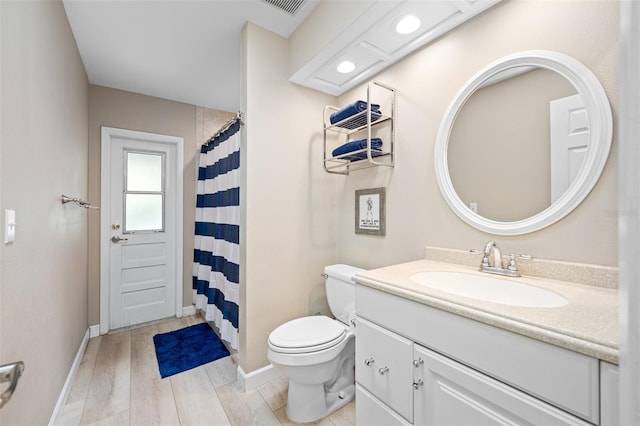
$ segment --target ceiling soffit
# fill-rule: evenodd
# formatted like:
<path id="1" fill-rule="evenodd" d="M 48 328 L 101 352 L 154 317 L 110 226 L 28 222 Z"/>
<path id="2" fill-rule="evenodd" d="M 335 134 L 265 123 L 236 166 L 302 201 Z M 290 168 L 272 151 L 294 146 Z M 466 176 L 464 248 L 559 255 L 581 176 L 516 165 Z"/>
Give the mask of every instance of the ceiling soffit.
<path id="1" fill-rule="evenodd" d="M 350 25 L 333 39 L 326 43 L 322 49 L 290 76 L 290 81 L 336 96 L 364 82 L 395 62 L 498 3 L 500 0 L 453 0 L 432 1 L 391 0 L 375 2 Z M 415 33 L 403 35 L 396 32 L 395 27 L 398 21 L 409 14 L 416 16 L 421 20 L 421 25 Z M 347 74 L 336 71 L 337 65 L 347 59 L 355 64 L 355 70 Z"/>

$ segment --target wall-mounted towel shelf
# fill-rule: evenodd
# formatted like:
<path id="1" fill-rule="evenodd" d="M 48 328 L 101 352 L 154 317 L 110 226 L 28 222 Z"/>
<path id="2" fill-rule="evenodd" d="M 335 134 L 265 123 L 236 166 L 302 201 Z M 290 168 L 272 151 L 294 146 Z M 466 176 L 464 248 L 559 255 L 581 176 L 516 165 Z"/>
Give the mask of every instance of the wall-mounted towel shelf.
<path id="1" fill-rule="evenodd" d="M 331 123 L 331 115 L 345 110 L 331 106 L 325 106 L 323 111 L 324 141 L 323 163 L 325 172 L 339 174 L 348 174 L 352 171 L 379 166 L 394 166 L 394 122 L 396 103 L 396 93 L 394 89 L 380 82 L 373 82 L 367 86 L 367 97 L 365 109 L 338 121 Z M 340 147 L 344 147 L 346 144 L 361 145 L 363 148 L 335 155 L 333 151 Z M 372 140 L 377 141 L 382 139 L 382 145 L 378 150 Z"/>
<path id="2" fill-rule="evenodd" d="M 87 209 L 99 209 L 99 207 L 97 206 L 93 206 L 91 203 L 78 198 L 70 197 L 69 197 L 65 195 L 61 195 L 61 200 L 62 204 L 70 203 L 70 202 Z"/>

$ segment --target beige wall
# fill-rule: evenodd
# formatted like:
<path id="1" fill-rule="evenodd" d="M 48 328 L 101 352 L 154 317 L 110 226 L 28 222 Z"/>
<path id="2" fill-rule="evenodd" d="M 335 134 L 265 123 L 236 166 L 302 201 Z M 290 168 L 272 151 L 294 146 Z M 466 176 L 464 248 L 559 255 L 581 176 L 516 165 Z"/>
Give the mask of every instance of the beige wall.
<path id="1" fill-rule="evenodd" d="M 322 275 L 324 266 L 335 261 L 336 204 L 335 199 L 335 178 L 322 170 L 322 109 L 325 104 L 332 104 L 335 98 L 289 83 L 287 69 L 287 44 L 286 39 L 248 23 L 243 30 L 243 91 L 242 108 L 248 115 L 244 128 L 241 155 L 242 184 L 241 271 L 240 342 L 239 349 L 240 365 L 246 373 L 267 365 L 266 351 L 268 334 L 278 325 L 293 318 L 317 312 L 328 313 Z"/>
<path id="2" fill-rule="evenodd" d="M 0 331 L 2 338 L 0 364 L 24 360 L 25 371 L 13 398 L 0 412 L 0 425 L 42 425 L 48 422 L 75 356 L 87 329 L 87 269 L 86 264 L 87 218 L 97 213 L 70 204 L 61 205 L 60 194 L 87 198 L 87 162 L 88 82 L 61 1 L 24 2 L 1 1 L 1 105 L 1 209 L 15 209 L 17 217 L 16 242 L 1 246 Z"/>
<path id="3" fill-rule="evenodd" d="M 184 141 L 183 196 L 184 237 L 183 248 L 183 306 L 189 306 L 192 301 L 192 270 L 194 239 L 195 199 L 198 154 L 201 144 L 234 113 L 211 110 L 187 104 L 99 86 L 90 85 L 89 97 L 89 199 L 97 205 L 100 201 L 100 164 L 101 126 L 105 126 L 182 137 Z M 100 271 L 99 224 L 99 215 L 89 217 L 89 237 L 88 241 L 89 257 L 88 269 L 89 275 L 89 322 L 92 325 L 100 323 L 100 294 L 99 275 Z"/>
<path id="4" fill-rule="evenodd" d="M 615 121 L 617 113 L 617 94 L 618 2 L 613 0 L 597 1 L 510 0 L 503 2 L 381 73 L 375 78 L 398 89 L 397 128 L 396 137 L 397 157 L 395 169 L 378 168 L 358 172 L 339 180 L 337 259 L 341 262 L 371 268 L 422 258 L 424 245 L 460 249 L 481 248 L 488 239 L 496 238 L 504 252 L 526 253 L 543 258 L 617 266 L 617 219 L 615 215 L 617 203 L 617 134 L 613 140 L 612 150 L 602 176 L 588 198 L 566 218 L 544 230 L 521 236 L 506 237 L 487 234 L 467 225 L 450 210 L 440 193 L 434 173 L 434 144 L 439 124 L 449 104 L 459 89 L 482 67 L 499 58 L 518 51 L 533 49 L 548 49 L 568 54 L 585 64 L 600 80 L 609 98 Z M 380 186 L 387 187 L 387 236 L 383 237 L 355 235 L 353 230 L 354 190 Z M 363 96 L 364 90 L 360 87 L 340 97 L 340 104 L 346 104 L 357 97 Z"/>

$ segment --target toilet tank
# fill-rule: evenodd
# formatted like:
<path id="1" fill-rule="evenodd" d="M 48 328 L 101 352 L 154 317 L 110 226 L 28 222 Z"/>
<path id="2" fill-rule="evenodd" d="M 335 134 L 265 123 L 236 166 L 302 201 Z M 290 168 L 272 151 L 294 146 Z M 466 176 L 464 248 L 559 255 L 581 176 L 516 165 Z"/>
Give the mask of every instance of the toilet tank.
<path id="1" fill-rule="evenodd" d="M 364 271 L 363 269 L 343 264 L 327 265 L 324 270 L 326 291 L 328 303 L 331 311 L 336 318 L 345 324 L 350 325 L 350 319 L 355 315 L 355 284 L 352 280 L 352 277 L 359 272 Z"/>

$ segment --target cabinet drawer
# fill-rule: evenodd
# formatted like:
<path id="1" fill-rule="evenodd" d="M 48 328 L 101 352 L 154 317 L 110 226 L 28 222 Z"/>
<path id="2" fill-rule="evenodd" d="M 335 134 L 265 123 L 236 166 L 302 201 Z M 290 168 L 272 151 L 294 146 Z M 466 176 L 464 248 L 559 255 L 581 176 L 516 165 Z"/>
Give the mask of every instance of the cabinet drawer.
<path id="1" fill-rule="evenodd" d="M 356 285 L 356 314 L 389 329 L 437 352 L 447 356 L 578 416 L 595 424 L 599 423 L 599 369 L 598 360 L 587 356 L 435 308 L 361 285 Z"/>
<path id="2" fill-rule="evenodd" d="M 387 407 L 359 385 L 356 385 L 356 424 L 364 426 L 410 426 L 411 424 L 406 421 L 400 416 L 392 410 Z"/>
<path id="3" fill-rule="evenodd" d="M 416 425 L 527 425 L 589 425 L 582 420 L 537 399 L 523 393 L 461 364 L 420 346 L 416 345 L 416 357 L 422 358 L 423 362 L 418 369 L 418 376 L 422 378 L 423 384 L 414 392 L 415 421 Z"/>
<path id="4" fill-rule="evenodd" d="M 411 423 L 413 421 L 412 378 L 413 342 L 401 337 L 365 320 L 356 318 L 356 382 Z"/>

